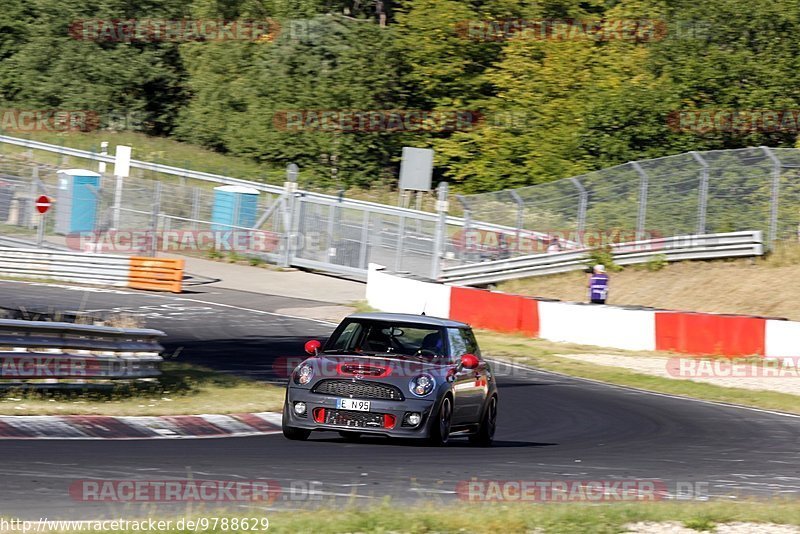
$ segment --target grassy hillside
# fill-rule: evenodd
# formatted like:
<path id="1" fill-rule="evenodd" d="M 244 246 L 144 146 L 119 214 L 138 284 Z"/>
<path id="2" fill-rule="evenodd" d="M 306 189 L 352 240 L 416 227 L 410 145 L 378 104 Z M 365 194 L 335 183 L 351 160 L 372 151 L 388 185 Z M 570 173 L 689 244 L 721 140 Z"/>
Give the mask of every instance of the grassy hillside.
<path id="1" fill-rule="evenodd" d="M 640 305 L 662 308 L 723 313 L 739 313 L 781 317 L 800 321 L 800 243 L 783 243 L 770 255 L 762 259 L 752 259 L 685 262 L 671 264 L 658 271 L 652 272 L 643 267 L 628 267 L 617 273 L 611 273 L 609 304 Z M 505 292 L 560 299 L 567 301 L 587 301 L 587 275 L 581 271 L 553 276 L 536 277 L 502 283 L 497 288 Z"/>

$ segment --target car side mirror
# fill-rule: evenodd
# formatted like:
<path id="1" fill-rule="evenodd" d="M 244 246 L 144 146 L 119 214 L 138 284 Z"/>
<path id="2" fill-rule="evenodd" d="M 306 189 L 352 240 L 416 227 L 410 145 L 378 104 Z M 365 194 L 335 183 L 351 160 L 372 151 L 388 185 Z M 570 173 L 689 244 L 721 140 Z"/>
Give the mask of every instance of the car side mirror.
<path id="1" fill-rule="evenodd" d="M 468 353 L 461 356 L 461 367 L 467 369 L 474 369 L 478 367 L 479 361 L 477 357 L 473 354 Z"/>
<path id="2" fill-rule="evenodd" d="M 317 340 L 310 340 L 305 343 L 304 349 L 307 354 L 312 355 L 317 355 L 318 352 L 322 344 Z"/>

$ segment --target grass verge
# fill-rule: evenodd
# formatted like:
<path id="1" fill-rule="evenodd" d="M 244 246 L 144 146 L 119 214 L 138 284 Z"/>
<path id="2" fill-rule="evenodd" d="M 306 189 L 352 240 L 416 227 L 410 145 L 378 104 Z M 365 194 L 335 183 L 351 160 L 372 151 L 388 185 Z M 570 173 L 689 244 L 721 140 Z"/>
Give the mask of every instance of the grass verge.
<path id="1" fill-rule="evenodd" d="M 719 524 L 741 522 L 764 524 L 770 523 L 793 525 L 800 525 L 800 508 L 795 500 L 768 501 L 684 503 L 673 502 L 596 504 L 486 504 L 426 506 L 420 508 L 385 504 L 364 509 L 344 508 L 268 513 L 269 532 L 330 534 L 337 533 L 448 533 L 452 532 L 485 533 L 616 533 L 625 531 L 625 526 L 632 523 L 673 521 L 697 530 L 712 530 Z M 253 518 L 264 517 L 263 512 L 251 516 L 235 515 L 225 517 Z M 186 532 L 177 529 L 173 519 L 173 528 L 162 531 L 168 533 Z M 230 532 L 231 528 L 215 530 L 211 527 L 204 532 Z"/>
<path id="2" fill-rule="evenodd" d="M 521 335 L 501 334 L 485 331 L 477 331 L 476 334 L 480 345 L 486 356 L 504 359 L 563 374 L 652 391 L 714 401 L 800 414 L 800 403 L 796 395 L 775 392 L 724 387 L 704 383 L 666 378 L 633 372 L 622 368 L 587 363 L 557 356 L 557 354 L 595 354 L 599 351 L 605 354 L 642 355 L 618 350 L 557 343 L 525 337 Z"/>
<path id="3" fill-rule="evenodd" d="M 746 314 L 800 320 L 800 308 L 796 305 L 800 297 L 800 286 L 793 284 L 783 284 L 776 281 L 796 279 L 800 272 L 800 242 L 781 241 L 767 256 L 756 258 L 672 262 L 656 270 L 649 270 L 647 265 L 627 266 L 620 272 L 611 273 L 609 305 L 639 305 L 665 309 L 686 310 L 713 313 Z M 586 276 L 585 272 L 570 272 L 555 275 L 531 277 L 499 283 L 497 289 L 508 293 L 583 302 L 587 299 Z"/>
<path id="4" fill-rule="evenodd" d="M 111 389 L 79 391 L 3 391 L 0 397 L 0 415 L 93 415 L 138 416 L 178 415 L 211 413 L 216 414 L 273 411 L 281 411 L 283 403 L 284 388 L 213 371 L 202 367 L 166 361 L 162 367 L 163 374 L 158 380 L 151 383 L 115 386 Z"/>

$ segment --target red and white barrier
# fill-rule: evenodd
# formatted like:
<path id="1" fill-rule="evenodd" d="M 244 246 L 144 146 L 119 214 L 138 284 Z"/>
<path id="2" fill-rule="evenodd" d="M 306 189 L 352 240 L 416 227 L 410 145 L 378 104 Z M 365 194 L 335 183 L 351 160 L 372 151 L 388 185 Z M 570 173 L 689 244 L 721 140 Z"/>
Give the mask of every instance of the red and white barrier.
<path id="1" fill-rule="evenodd" d="M 540 337 L 553 341 L 610 347 L 631 350 L 655 350 L 656 340 L 654 310 L 634 310 L 597 305 L 587 305 L 559 302 L 539 302 L 539 312 L 541 328 Z"/>
<path id="2" fill-rule="evenodd" d="M 518 333 L 555 341 L 632 350 L 659 350 L 701 355 L 786 357 L 800 356 L 800 323 L 752 316 L 632 309 L 619 307 L 547 301 L 511 294 L 419 281 L 382 272 L 380 266 L 371 263 L 368 276 L 367 299 L 369 305 L 379 310 L 389 312 L 420 313 L 424 310 L 427 315 L 448 318 L 468 323 L 474 327 L 501 332 Z"/>
<path id="3" fill-rule="evenodd" d="M 765 355 L 768 358 L 785 357 L 791 357 L 800 355 L 800 322 L 777 320 L 765 320 Z"/>
<path id="4" fill-rule="evenodd" d="M 381 271 L 379 265 L 370 263 L 368 271 L 366 297 L 368 304 L 375 309 L 400 313 L 424 314 L 436 317 L 448 318 L 450 313 L 450 295 L 451 287 L 441 284 L 420 281 L 388 274 Z"/>

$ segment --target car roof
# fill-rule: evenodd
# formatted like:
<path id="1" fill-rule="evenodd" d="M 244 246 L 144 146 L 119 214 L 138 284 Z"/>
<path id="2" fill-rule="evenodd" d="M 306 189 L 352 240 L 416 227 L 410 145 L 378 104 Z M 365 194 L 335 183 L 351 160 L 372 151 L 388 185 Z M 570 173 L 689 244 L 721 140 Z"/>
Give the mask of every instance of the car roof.
<path id="1" fill-rule="evenodd" d="M 452 327 L 470 327 L 465 323 L 448 319 L 424 315 L 397 313 L 373 312 L 363 312 L 349 315 L 347 319 L 363 319 L 420 324 L 433 326 Z"/>

